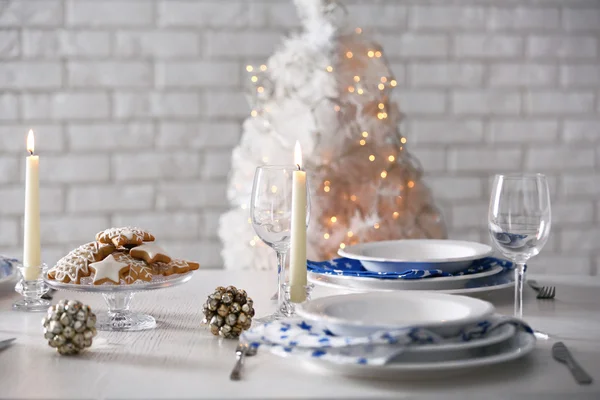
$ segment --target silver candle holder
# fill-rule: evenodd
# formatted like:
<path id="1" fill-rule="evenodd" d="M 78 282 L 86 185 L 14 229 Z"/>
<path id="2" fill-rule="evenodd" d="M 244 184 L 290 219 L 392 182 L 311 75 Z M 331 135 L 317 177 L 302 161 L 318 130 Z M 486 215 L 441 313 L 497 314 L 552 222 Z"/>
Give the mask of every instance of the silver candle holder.
<path id="1" fill-rule="evenodd" d="M 35 280 L 26 280 L 27 273 L 27 269 L 20 264 L 17 268 L 20 278 L 15 287 L 15 291 L 20 294 L 22 298 L 13 303 L 13 310 L 29 312 L 46 312 L 51 304 L 50 301 L 40 298 L 49 291 L 49 287 L 42 278 L 43 273 L 46 269 L 46 264 L 43 264 L 38 267 L 40 272 Z"/>

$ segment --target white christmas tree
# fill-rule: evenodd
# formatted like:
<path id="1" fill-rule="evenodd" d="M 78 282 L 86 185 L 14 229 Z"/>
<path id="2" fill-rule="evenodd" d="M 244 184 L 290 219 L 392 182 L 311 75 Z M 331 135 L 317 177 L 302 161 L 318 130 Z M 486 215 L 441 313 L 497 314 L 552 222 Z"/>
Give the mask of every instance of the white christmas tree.
<path id="1" fill-rule="evenodd" d="M 335 257 L 337 250 L 351 244 L 368 241 L 419 237 L 442 238 L 446 236 L 445 226 L 426 186 L 421 182 L 421 167 L 406 150 L 406 140 L 397 129 L 402 115 L 389 95 L 397 84 L 387 64 L 381 47 L 366 38 L 360 27 L 347 30 L 343 7 L 331 0 L 295 0 L 303 28 L 302 32 L 285 39 L 282 48 L 270 57 L 266 65 L 246 67 L 251 85 L 250 95 L 251 115 L 245 121 L 240 145 L 233 151 L 228 197 L 233 208 L 221 217 L 219 233 L 223 243 L 223 256 L 226 268 L 273 269 L 276 264 L 274 252 L 260 241 L 250 223 L 249 207 L 254 171 L 257 166 L 267 164 L 285 165 L 291 163 L 295 141 L 300 142 L 304 155 L 311 198 L 311 220 L 308 230 L 308 258 L 318 260 Z"/>

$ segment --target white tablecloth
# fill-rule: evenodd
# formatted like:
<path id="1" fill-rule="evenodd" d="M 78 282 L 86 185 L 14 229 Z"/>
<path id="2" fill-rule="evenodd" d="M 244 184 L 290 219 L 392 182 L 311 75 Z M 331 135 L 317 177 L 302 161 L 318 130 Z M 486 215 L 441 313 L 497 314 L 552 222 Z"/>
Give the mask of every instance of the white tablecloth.
<path id="1" fill-rule="evenodd" d="M 536 328 L 551 334 L 551 340 L 538 343 L 533 353 L 525 359 L 480 370 L 475 374 L 437 380 L 433 376 L 424 381 L 400 382 L 365 380 L 315 373 L 294 362 L 263 353 L 247 360 L 242 381 L 230 382 L 229 373 L 234 361 L 235 342 L 216 338 L 202 324 L 202 304 L 209 293 L 218 285 L 232 285 L 246 289 L 254 300 L 258 315 L 269 313 L 274 305 L 269 299 L 274 290 L 275 276 L 267 272 L 198 271 L 190 282 L 180 287 L 137 294 L 131 308 L 152 314 L 157 320 L 158 326 L 155 330 L 127 333 L 100 332 L 91 349 L 77 357 L 60 356 L 45 343 L 40 322 L 43 314 L 30 314 L 11 311 L 11 304 L 18 297 L 5 289 L 0 294 L 0 338 L 17 337 L 16 344 L 0 352 L 0 397 L 15 399 L 113 399 L 208 398 L 212 399 L 271 398 L 468 398 L 488 399 L 539 398 L 545 394 L 552 398 L 600 398 L 600 278 L 536 277 L 540 283 L 551 282 L 557 284 L 557 298 L 553 301 L 537 301 L 528 288 L 525 309 L 526 320 Z M 550 346 L 557 340 L 565 341 L 579 361 L 597 381 L 589 386 L 578 386 L 565 367 L 551 359 Z M 66 297 L 80 300 L 96 309 L 105 309 L 101 295 L 70 292 L 58 292 L 54 299 Z M 494 302 L 501 312 L 510 314 L 512 310 L 512 291 L 503 291 L 484 298 Z M 317 288 L 314 296 L 326 294 L 328 290 Z"/>

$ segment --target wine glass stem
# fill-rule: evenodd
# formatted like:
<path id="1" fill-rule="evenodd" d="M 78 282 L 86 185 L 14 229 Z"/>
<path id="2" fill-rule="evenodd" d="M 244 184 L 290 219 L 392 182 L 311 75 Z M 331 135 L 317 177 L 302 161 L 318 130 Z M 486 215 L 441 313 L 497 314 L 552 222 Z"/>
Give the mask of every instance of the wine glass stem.
<path id="1" fill-rule="evenodd" d="M 278 290 L 277 288 L 278 296 L 278 310 L 279 310 L 284 300 L 284 290 L 283 285 L 285 282 L 285 270 L 286 256 L 287 252 L 283 251 L 277 251 L 277 255 L 278 285 Z"/>
<path id="2" fill-rule="evenodd" d="M 524 277 L 525 262 L 517 262 L 515 270 L 515 290 L 514 313 L 515 317 L 521 319 L 523 316 L 523 287 L 525 276 Z"/>

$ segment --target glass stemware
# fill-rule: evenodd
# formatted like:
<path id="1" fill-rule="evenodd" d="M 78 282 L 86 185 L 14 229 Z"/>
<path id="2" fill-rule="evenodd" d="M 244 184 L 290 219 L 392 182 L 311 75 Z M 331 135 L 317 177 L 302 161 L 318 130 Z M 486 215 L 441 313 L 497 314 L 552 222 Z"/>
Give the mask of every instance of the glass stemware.
<path id="1" fill-rule="evenodd" d="M 258 237 L 266 244 L 275 250 L 277 257 L 278 287 L 278 309 L 276 313 L 266 318 L 260 318 L 264 323 L 282 316 L 279 312 L 284 298 L 283 285 L 285 281 L 285 269 L 287 252 L 290 246 L 292 210 L 292 186 L 293 172 L 298 167 L 291 165 L 287 166 L 263 166 L 257 167 L 254 178 L 251 201 L 251 222 Z M 307 224 L 310 210 L 310 201 L 307 201 Z"/>
<path id="2" fill-rule="evenodd" d="M 488 215 L 488 227 L 492 241 L 501 253 L 516 264 L 515 273 L 515 295 L 514 312 L 516 317 L 522 318 L 523 312 L 522 294 L 523 290 L 525 264 L 530 258 L 539 254 L 548 239 L 551 225 L 551 210 L 549 190 L 546 177 L 541 174 L 512 174 L 510 175 L 496 175 L 493 184 Z"/>

